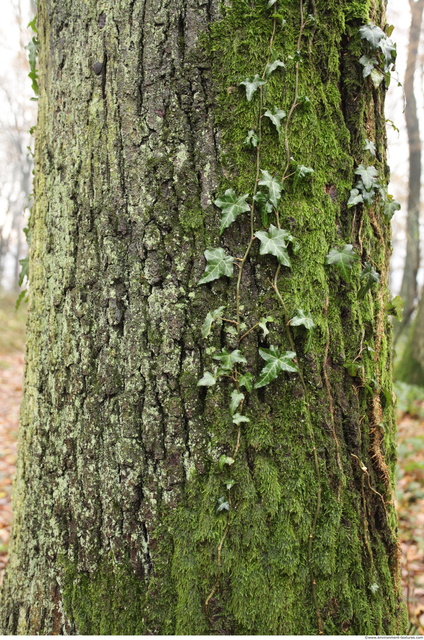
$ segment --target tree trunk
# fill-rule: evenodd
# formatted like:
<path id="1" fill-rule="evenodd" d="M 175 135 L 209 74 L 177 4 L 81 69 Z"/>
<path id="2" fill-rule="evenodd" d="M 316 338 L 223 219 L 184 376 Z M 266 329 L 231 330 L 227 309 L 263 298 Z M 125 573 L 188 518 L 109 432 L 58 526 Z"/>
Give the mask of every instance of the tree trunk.
<path id="1" fill-rule="evenodd" d="M 424 298 L 422 294 L 421 295 L 416 316 L 409 332 L 407 341 L 401 358 L 396 367 L 395 371 L 396 379 L 400 380 L 409 384 L 416 385 L 424 387 Z"/>
<path id="2" fill-rule="evenodd" d="M 406 621 L 400 596 L 398 552 L 393 494 L 395 452 L 390 353 L 390 326 L 386 311 L 390 228 L 377 201 L 369 208 L 346 206 L 356 167 L 367 160 L 365 138 L 375 141 L 380 181 L 386 176 L 383 88 L 374 89 L 358 61 L 366 45 L 358 28 L 370 20 L 384 24 L 383 2 L 319 0 L 304 4 L 238 0 L 218 8 L 218 0 L 127 0 L 99 3 L 92 0 L 39 0 L 40 94 L 36 144 L 35 206 L 31 217 L 30 296 L 28 347 L 18 469 L 15 485 L 13 543 L 3 590 L 1 615 L 3 634 L 403 634 Z M 381 273 L 380 283 L 361 295 L 360 262 L 344 258 L 352 268 L 348 283 L 326 256 L 334 248 L 347 244 Z M 259 242 L 250 240 L 265 224 L 292 236 L 291 268 L 260 252 Z M 252 204 L 260 169 L 285 182 L 280 201 L 261 217 Z M 249 209 L 219 236 L 220 210 L 212 203 L 228 189 L 248 196 Z M 205 272 L 204 251 L 219 247 L 238 260 L 234 275 L 198 285 Z M 283 349 L 294 373 L 282 372 L 267 386 L 258 386 L 263 365 L 262 355 Z M 213 372 L 224 347 L 244 358 L 213 386 L 196 385 L 207 369 Z M 207 338 L 200 334 L 205 315 L 223 305 Z M 315 328 L 287 325 L 302 309 Z M 255 376 L 257 388 L 248 393 L 239 376 L 247 371 Z M 267 79 L 247 101 L 244 81 Z M 229 409 L 230 391 L 243 396 L 237 412 Z M 264 65 L 278 60 L 285 63 L 267 77 Z M 248 330 L 269 315 L 267 331 Z M 287 112 L 285 120 L 275 116 L 274 106 Z"/>
<path id="3" fill-rule="evenodd" d="M 407 217 L 407 238 L 405 262 L 400 294 L 404 301 L 404 320 L 396 327 L 396 336 L 409 324 L 414 310 L 418 291 L 417 276 L 420 264 L 420 238 L 419 230 L 420 208 L 421 178 L 421 143 L 417 108 L 414 85 L 415 75 L 418 59 L 418 54 L 424 5 L 424 0 L 410 1 L 411 15 L 407 62 L 404 83 L 406 102 L 405 113 L 409 150 L 409 171 Z"/>

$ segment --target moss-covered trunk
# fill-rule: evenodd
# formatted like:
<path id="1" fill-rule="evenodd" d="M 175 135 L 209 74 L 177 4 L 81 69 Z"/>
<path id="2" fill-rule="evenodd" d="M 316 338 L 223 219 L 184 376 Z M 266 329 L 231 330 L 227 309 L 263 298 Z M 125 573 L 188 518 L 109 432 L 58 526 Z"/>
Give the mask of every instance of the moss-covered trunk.
<path id="1" fill-rule="evenodd" d="M 404 632 L 393 494 L 394 437 L 387 280 L 390 229 L 377 196 L 371 207 L 347 206 L 358 165 L 375 166 L 382 184 L 386 175 L 383 85 L 375 89 L 358 61 L 367 49 L 358 29 L 371 20 L 384 26 L 383 2 L 375 0 L 233 1 L 219 8 L 217 0 L 39 0 L 41 97 L 36 137 L 36 202 L 31 219 L 31 281 L 28 347 L 18 473 L 15 488 L 13 544 L 2 596 L 1 627 L 5 634 L 383 634 Z M 248 360 L 232 370 L 245 422 L 230 417 L 228 377 L 211 386 L 196 386 L 206 369 L 214 375 L 214 356 L 224 347 Z M 281 372 L 275 380 L 248 393 L 238 375 L 247 371 L 256 377 L 264 364 L 257 347 L 297 353 L 289 360 L 296 373 Z M 271 224 L 294 235 L 291 268 L 259 253 L 260 243 L 251 235 Z M 220 247 L 239 261 L 233 278 L 224 277 L 199 286 L 205 267 L 203 251 Z M 250 208 L 218 237 L 220 211 L 212 202 L 228 188 L 245 195 Z M 252 209 L 259 169 L 279 178 L 285 189 L 268 212 Z M 207 338 L 200 331 L 207 312 L 225 305 L 224 320 L 217 317 Z M 325 258 L 334 247 L 344 248 L 345 276 Z M 265 81 L 247 102 L 244 81 L 257 75 Z M 287 324 L 302 309 L 314 329 Z M 380 274 L 380 282 L 359 277 L 366 263 Z M 273 316 L 267 331 L 248 330 L 264 316 Z M 375 143 L 376 157 L 364 149 L 366 139 Z M 283 62 L 268 76 L 265 65 Z"/>

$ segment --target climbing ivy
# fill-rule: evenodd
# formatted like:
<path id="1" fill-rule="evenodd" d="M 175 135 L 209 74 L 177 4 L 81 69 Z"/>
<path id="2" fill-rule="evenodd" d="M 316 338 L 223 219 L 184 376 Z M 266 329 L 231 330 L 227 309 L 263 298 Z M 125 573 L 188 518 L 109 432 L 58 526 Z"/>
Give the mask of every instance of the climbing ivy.
<path id="1" fill-rule="evenodd" d="M 30 68 L 30 72 L 28 75 L 29 79 L 30 77 L 32 89 L 35 95 L 31 100 L 38 100 L 39 93 L 38 78 L 37 64 L 37 60 L 40 44 L 38 37 L 37 25 L 37 14 L 33 19 L 28 25 L 28 29 L 29 28 L 33 30 L 34 34 L 29 42 L 26 46 L 28 53 L 28 57 Z"/>
<path id="2" fill-rule="evenodd" d="M 255 70 L 239 82 L 245 101 L 257 105 L 257 117 L 241 141 L 248 153 L 254 150 L 253 177 L 250 191 L 241 195 L 230 187 L 214 200 L 214 205 L 221 211 L 220 236 L 238 219 L 247 216 L 250 227 L 250 238 L 242 256 L 229 256 L 223 247 L 205 250 L 205 272 L 198 285 L 208 284 L 220 278 L 234 278 L 234 265 L 238 270 L 235 286 L 234 316 L 223 317 L 224 306 L 207 312 L 201 331 L 204 338 L 210 335 L 217 320 L 232 324 L 238 347 L 230 351 L 224 348 L 218 353 L 210 351 L 211 361 L 198 383 L 199 387 L 213 387 L 219 382 L 229 386 L 229 419 L 235 428 L 235 447 L 231 456 L 222 455 L 217 463 L 228 495 L 217 497 L 216 514 L 228 519 L 218 546 L 218 574 L 216 582 L 206 600 L 206 607 L 219 587 L 221 552 L 232 522 L 234 503 L 232 492 L 235 483 L 231 476 L 231 469 L 239 452 L 242 425 L 249 422 L 245 409 L 249 394 L 270 385 L 280 375 L 299 376 L 305 401 L 307 434 L 313 446 L 313 457 L 317 483 L 316 506 L 309 538 L 307 558 L 319 631 L 323 629 L 317 604 L 316 585 L 311 560 L 315 530 L 321 507 L 321 481 L 307 388 L 297 355 L 292 330 L 309 335 L 305 345 L 307 351 L 315 324 L 314 318 L 305 309 L 298 309 L 290 319 L 279 286 L 280 279 L 292 268 L 292 258 L 301 252 L 301 243 L 287 230 L 282 227 L 280 205 L 283 191 L 295 188 L 314 179 L 314 169 L 294 160 L 290 151 L 290 123 L 295 110 L 307 110 L 310 103 L 309 97 L 298 95 L 300 65 L 304 63 L 302 49 L 306 26 L 315 24 L 315 16 L 304 16 L 303 0 L 299 0 L 300 26 L 296 49 L 286 63 L 279 58 L 273 45 L 277 27 L 284 29 L 285 21 L 278 8 L 278 0 L 264 0 L 264 10 L 269 12 L 271 34 L 267 55 L 262 71 Z M 243 352 L 243 339 L 254 330 L 261 330 L 265 338 L 269 333 L 268 324 L 275 321 L 271 316 L 263 317 L 249 329 L 242 320 L 241 293 L 243 271 L 255 242 L 260 254 L 275 258 L 275 274 L 270 282 L 271 290 L 280 304 L 288 342 L 287 349 L 272 344 L 267 348 L 259 348 L 258 355 L 265 363 L 259 372 L 247 371 L 249 364 Z M 396 48 L 388 36 L 376 25 L 370 23 L 359 28 L 359 37 L 366 42 L 367 52 L 359 59 L 365 80 L 369 77 L 376 88 L 384 81 L 388 85 L 396 56 Z M 346 203 L 348 209 L 359 206 L 369 208 L 378 197 L 383 202 L 386 219 L 390 218 L 399 205 L 387 192 L 376 167 L 365 159 L 355 170 L 356 182 Z M 335 269 L 347 285 L 358 284 L 357 296 L 361 299 L 379 282 L 380 276 L 371 263 L 365 261 L 361 273 L 353 269 L 360 259 L 352 244 L 330 248 L 325 263 Z M 285 74 L 290 65 L 294 70 L 294 94 L 287 113 L 279 104 L 266 105 L 267 85 L 272 74 Z M 261 163 L 262 130 L 264 125 L 274 132 L 276 144 L 284 145 L 286 160 L 284 169 L 277 175 Z M 376 158 L 375 142 L 366 138 L 364 148 L 364 157 Z M 351 364 L 352 376 L 357 372 L 356 362 Z M 334 432 L 337 451 L 339 446 Z"/>
<path id="3" fill-rule="evenodd" d="M 379 87 L 384 80 L 388 88 L 391 77 L 391 70 L 393 69 L 396 59 L 396 45 L 386 33 L 379 27 L 373 23 L 368 23 L 359 29 L 360 36 L 368 43 L 368 53 L 363 55 L 359 61 L 363 67 L 363 78 L 370 77 L 375 88 Z"/>

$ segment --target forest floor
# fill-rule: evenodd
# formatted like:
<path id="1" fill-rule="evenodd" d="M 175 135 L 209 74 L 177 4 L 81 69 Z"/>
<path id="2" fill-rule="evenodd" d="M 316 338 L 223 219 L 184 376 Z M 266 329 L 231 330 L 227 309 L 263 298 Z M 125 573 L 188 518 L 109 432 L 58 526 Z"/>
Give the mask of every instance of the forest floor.
<path id="1" fill-rule="evenodd" d="M 402 554 L 402 576 L 404 596 L 408 607 L 411 626 L 408 634 L 424 635 L 424 420 L 423 415 L 415 415 L 408 413 L 403 413 L 398 419 L 398 460 L 397 483 L 397 506 L 399 521 L 399 530 Z"/>
<path id="2" fill-rule="evenodd" d="M 411 395 L 410 388 L 401 385 L 397 388 L 400 407 L 398 425 L 398 454 L 397 501 L 399 520 L 399 530 L 402 555 L 402 574 L 404 597 L 408 607 L 410 622 L 409 635 L 424 635 L 424 390 L 421 390 L 421 396 L 417 402 L 416 392 Z M 0 296 L 0 325 L 2 329 L 0 335 L 0 586 L 6 564 L 12 517 L 11 503 L 12 481 L 15 471 L 19 409 L 22 393 L 22 379 L 24 363 L 23 351 L 24 345 L 24 326 L 25 310 L 21 309 L 18 314 L 14 314 L 14 297 Z"/>

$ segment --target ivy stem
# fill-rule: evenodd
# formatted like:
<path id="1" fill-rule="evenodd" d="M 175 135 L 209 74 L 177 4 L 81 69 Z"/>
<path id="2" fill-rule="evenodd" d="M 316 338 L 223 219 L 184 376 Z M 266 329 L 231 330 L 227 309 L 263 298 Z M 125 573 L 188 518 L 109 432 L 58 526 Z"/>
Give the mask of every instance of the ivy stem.
<path id="1" fill-rule="evenodd" d="M 340 502 L 342 488 L 343 486 L 343 469 L 340 456 L 340 446 L 335 427 L 334 410 L 334 402 L 328 375 L 327 371 L 328 363 L 328 358 L 330 342 L 330 332 L 328 322 L 329 297 L 327 294 L 324 310 L 325 316 L 327 320 L 327 337 L 324 356 L 323 367 L 323 374 L 329 402 L 331 425 L 332 434 L 336 449 L 336 459 L 340 474 L 338 492 L 338 502 Z"/>
<path id="2" fill-rule="evenodd" d="M 304 398 L 306 413 L 307 434 L 312 444 L 312 451 L 317 482 L 317 490 L 315 511 L 311 528 L 308 540 L 307 561 L 309 570 L 314 604 L 317 620 L 319 635 L 323 635 L 322 620 L 318 604 L 316 589 L 316 582 L 312 565 L 312 552 L 313 542 L 315 535 L 317 523 L 321 509 L 322 494 L 320 469 L 314 433 L 311 418 L 311 411 L 309 406 L 307 388 L 303 374 L 298 361 L 298 374 L 301 382 Z M 277 285 L 278 281 L 278 277 L 281 269 L 281 265 L 278 266 L 272 286 L 282 307 L 285 320 L 286 333 L 291 349 L 296 353 L 295 345 L 288 323 L 288 316 L 285 304 Z"/>
<path id="3" fill-rule="evenodd" d="M 285 139 L 286 161 L 287 163 L 284 171 L 282 180 L 284 181 L 290 164 L 290 152 L 288 134 L 289 125 L 294 111 L 298 105 L 299 89 L 299 61 L 297 61 L 295 65 L 295 95 L 288 114 L 285 125 Z M 300 7 L 301 25 L 297 45 L 297 53 L 300 52 L 303 33 L 306 24 L 304 20 L 303 0 L 300 0 Z"/>
<path id="4" fill-rule="evenodd" d="M 321 508 L 322 495 L 321 480 L 318 457 L 308 398 L 307 386 L 300 365 L 298 365 L 298 372 L 303 391 L 306 413 L 307 434 L 312 444 L 312 451 L 317 482 L 317 486 L 316 505 L 311 528 L 308 540 L 307 561 L 309 569 L 312 593 L 317 621 L 319 635 L 323 634 L 322 620 L 318 604 L 316 588 L 316 582 L 312 564 L 312 551 L 316 528 Z M 296 353 L 296 347 L 289 326 L 289 319 L 285 303 L 278 288 L 278 281 L 281 270 L 281 265 L 278 265 L 272 284 L 272 287 L 283 309 L 284 321 L 287 337 L 292 351 Z M 283 176 L 283 181 L 286 177 L 290 162 L 290 153 L 288 137 L 288 128 L 293 112 L 297 105 L 299 81 L 299 62 L 296 63 L 295 94 L 286 122 L 285 133 L 285 144 L 287 163 Z M 303 0 L 300 1 L 301 27 L 298 40 L 298 51 L 300 50 L 302 34 L 305 26 L 303 14 Z M 279 228 L 279 219 L 277 214 L 277 224 Z"/>
<path id="5" fill-rule="evenodd" d="M 260 173 L 260 153 L 262 130 L 263 93 L 263 89 L 260 85 L 259 90 L 258 132 L 259 142 L 256 151 L 256 170 L 254 186 L 252 198 L 252 204 L 250 212 L 250 237 L 248 245 L 242 259 L 239 264 L 239 270 L 236 287 L 236 309 L 238 340 L 239 345 L 241 340 L 240 333 L 240 309 L 241 287 L 241 283 L 244 265 L 248 257 L 255 238 L 254 233 L 255 196 L 257 192 Z M 262 75 L 263 80 L 266 76 L 266 71 L 271 57 L 273 42 L 275 37 L 277 20 L 273 20 L 273 28 L 269 44 L 269 51 L 266 63 Z"/>
<path id="6" fill-rule="evenodd" d="M 205 607 L 208 608 L 210 602 L 220 585 L 221 569 L 221 559 L 222 549 L 230 527 L 232 520 L 229 518 L 225 527 L 224 532 L 218 546 L 217 551 L 218 554 L 217 559 L 218 570 L 217 573 L 217 578 L 215 583 L 205 602 Z"/>
<path id="7" fill-rule="evenodd" d="M 229 319 L 222 317 L 216 319 L 219 319 L 226 322 L 234 324 L 236 324 L 238 323 L 234 320 Z"/>
<path id="8" fill-rule="evenodd" d="M 322 620 L 318 604 L 316 588 L 316 582 L 312 565 L 312 550 L 318 518 L 321 510 L 322 490 L 319 463 L 311 417 L 311 413 L 308 401 L 308 395 L 305 381 L 302 370 L 299 365 L 298 369 L 299 377 L 303 390 L 306 413 L 307 434 L 309 437 L 313 446 L 312 450 L 317 484 L 316 506 L 308 542 L 307 561 L 309 569 L 310 579 L 319 635 L 323 634 Z M 296 107 L 298 106 L 299 88 L 299 60 L 295 65 L 295 95 L 288 114 L 285 125 L 285 136 L 286 166 L 284 170 L 282 181 L 286 179 L 288 170 L 290 165 L 290 152 L 288 131 L 292 116 Z M 282 307 L 285 320 L 285 325 L 287 337 L 292 350 L 296 353 L 294 341 L 288 324 L 289 320 L 285 304 L 278 287 L 278 281 L 281 270 L 281 265 L 279 265 L 276 271 L 272 285 L 278 299 Z M 297 52 L 300 52 L 303 33 L 305 26 L 303 6 L 303 0 L 299 0 L 301 24 L 297 45 Z M 279 228 L 279 219 L 277 213 L 277 225 Z"/>
<path id="9" fill-rule="evenodd" d="M 240 447 L 241 439 L 241 429 L 240 424 L 238 427 L 237 440 L 235 449 L 232 457 L 235 459 L 238 453 Z"/>
<path id="10" fill-rule="evenodd" d="M 249 334 L 257 327 L 259 326 L 259 323 L 257 323 L 254 325 L 246 332 L 240 337 L 239 342 L 240 342 Z"/>

